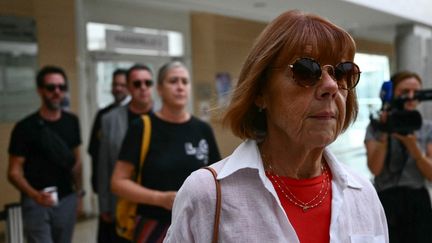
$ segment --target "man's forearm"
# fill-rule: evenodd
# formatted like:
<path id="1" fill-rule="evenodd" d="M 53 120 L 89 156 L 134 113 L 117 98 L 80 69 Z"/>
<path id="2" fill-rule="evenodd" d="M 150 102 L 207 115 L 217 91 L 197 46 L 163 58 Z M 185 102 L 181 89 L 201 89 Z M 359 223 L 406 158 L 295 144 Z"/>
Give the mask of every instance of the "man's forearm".
<path id="1" fill-rule="evenodd" d="M 73 176 L 74 184 L 77 191 L 83 190 L 82 189 L 82 165 L 80 161 L 78 160 L 75 164 L 75 165 L 72 172 Z"/>
<path id="2" fill-rule="evenodd" d="M 14 175 L 9 174 L 8 178 L 11 183 L 21 192 L 25 194 L 31 198 L 35 198 L 39 193 L 36 189 L 31 186 L 25 178 L 21 175 L 13 174 Z"/>
<path id="3" fill-rule="evenodd" d="M 74 182 L 75 188 L 77 191 L 81 191 L 82 189 L 82 165 L 79 151 L 79 147 L 78 147 L 74 149 L 75 160 L 75 164 L 72 170 L 72 174 Z"/>
<path id="4" fill-rule="evenodd" d="M 23 167 L 24 161 L 25 163 L 25 157 L 10 155 L 9 160 L 9 166 L 7 175 L 10 182 L 12 184 L 21 192 L 32 198 L 35 198 L 39 193 L 36 189 L 32 187 L 24 176 Z"/>

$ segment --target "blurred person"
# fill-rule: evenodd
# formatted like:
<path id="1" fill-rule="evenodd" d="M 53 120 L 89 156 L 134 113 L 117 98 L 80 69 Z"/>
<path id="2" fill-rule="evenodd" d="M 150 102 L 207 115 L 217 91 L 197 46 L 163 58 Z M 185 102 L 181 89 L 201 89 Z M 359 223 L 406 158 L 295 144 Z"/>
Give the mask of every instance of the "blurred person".
<path id="1" fill-rule="evenodd" d="M 128 128 L 133 120 L 138 118 L 142 115 L 152 111 L 153 102 L 152 98 L 153 80 L 153 75 L 151 70 L 147 65 L 137 64 L 128 69 L 126 76 L 127 80 L 127 88 L 131 97 L 130 102 L 124 106 L 118 106 L 102 116 L 101 121 L 101 132 L 100 143 L 97 167 L 98 174 L 97 179 L 97 184 L 99 207 L 101 224 L 105 229 L 98 234 L 98 242 L 118 242 L 123 239 L 116 235 L 114 216 L 115 218 L 116 200 L 115 195 L 111 193 L 110 185 L 110 181 L 114 166 L 119 154 L 122 142 Z"/>
<path id="2" fill-rule="evenodd" d="M 100 145 L 101 127 L 102 116 L 110 111 L 116 107 L 125 105 L 129 103 L 130 99 L 129 93 L 127 87 L 127 79 L 126 81 L 127 69 L 117 69 L 112 73 L 111 93 L 114 99 L 113 103 L 104 108 L 100 109 L 97 113 L 92 127 L 88 151 L 91 157 L 92 161 L 92 168 L 91 183 L 93 191 L 96 193 L 98 192 L 97 187 L 98 163 L 99 149 Z M 112 234 L 113 227 L 110 221 L 107 225 L 105 222 L 100 216 L 99 218 L 97 238 L 99 243 L 110 242 L 109 238 Z"/>
<path id="3" fill-rule="evenodd" d="M 258 37 L 241 70 L 238 82 L 224 117 L 224 124 L 228 124 L 235 135 L 245 140 L 230 156 L 211 166 L 217 172 L 222 191 L 219 230 L 219 242 L 288 242 L 292 243 L 355 242 L 388 242 L 387 227 L 384 212 L 376 192 L 369 180 L 354 173 L 334 156 L 327 147 L 355 120 L 358 110 L 355 88 L 359 80 L 360 71 L 358 66 L 352 62 L 356 49 L 353 39 L 347 32 L 322 17 L 298 11 L 289 11 L 283 13 L 269 24 Z M 206 170 L 198 170 L 189 176 L 177 194 L 173 207 L 172 220 L 165 242 L 211 242 L 215 218 L 216 198 L 215 182 L 211 173 Z"/>
<path id="4" fill-rule="evenodd" d="M 157 90 L 162 102 L 162 106 L 160 110 L 150 115 L 151 125 L 151 135 L 149 149 L 142 170 L 141 185 L 131 179 L 134 171 L 138 168 L 140 161 L 141 144 L 144 126 L 142 120 L 136 120 L 130 127 L 124 140 L 118 160 L 116 164 L 112 178 L 112 189 L 114 193 L 129 200 L 139 203 L 137 211 L 138 216 L 134 242 L 161 242 L 171 221 L 171 208 L 177 191 L 190 173 L 204 166 L 214 163 L 220 159 L 219 151 L 211 127 L 206 123 L 191 115 L 187 110 L 187 104 L 190 96 L 191 86 L 189 72 L 182 62 L 174 61 L 167 64 L 160 68 L 158 76 Z"/>
<path id="5" fill-rule="evenodd" d="M 12 132 L 9 147 L 9 158 L 8 179 L 20 192 L 25 236 L 28 243 L 64 243 L 71 242 L 76 216 L 78 201 L 82 196 L 81 167 L 79 148 L 81 143 L 80 130 L 78 119 L 75 115 L 61 109 L 61 103 L 68 88 L 66 75 L 62 68 L 54 66 L 45 66 L 38 72 L 36 77 L 37 91 L 42 103 L 38 111 L 31 114 L 16 124 Z M 47 129 L 65 145 L 66 152 L 69 157 L 65 156 L 63 161 L 54 160 L 57 152 L 47 149 L 44 145 L 49 141 L 43 141 L 46 137 L 42 136 L 43 129 Z M 53 191 L 47 192 L 48 187 Z"/>
<path id="6" fill-rule="evenodd" d="M 368 166 L 374 177 L 374 182 L 385 211 L 388 223 L 390 242 L 395 243 L 410 242 L 421 243 L 432 242 L 432 208 L 430 198 L 425 183 L 432 180 L 432 121 L 423 120 L 421 129 L 411 134 L 390 133 L 382 131 L 368 124 L 365 140 Z M 422 86 L 421 78 L 415 73 L 407 71 L 403 71 L 393 75 L 392 80 L 394 99 L 404 96 L 409 99 L 403 105 L 403 110 L 412 111 L 416 110 L 419 103 L 414 97 L 415 92 L 420 90 Z M 381 118 L 382 123 L 386 123 L 388 114 L 384 112 Z"/>
<path id="7" fill-rule="evenodd" d="M 107 106 L 99 110 L 96 115 L 92 128 L 88 150 L 88 152 L 92 159 L 92 170 L 91 183 L 93 191 L 97 194 L 97 186 L 96 188 L 97 180 L 97 165 L 98 157 L 100 142 L 100 135 L 101 119 L 103 115 L 107 113 L 114 108 L 121 105 L 125 105 L 129 103 L 130 97 L 127 88 L 127 83 L 126 79 L 127 71 L 126 69 L 117 69 L 112 73 L 111 94 L 113 95 L 114 101 Z"/>

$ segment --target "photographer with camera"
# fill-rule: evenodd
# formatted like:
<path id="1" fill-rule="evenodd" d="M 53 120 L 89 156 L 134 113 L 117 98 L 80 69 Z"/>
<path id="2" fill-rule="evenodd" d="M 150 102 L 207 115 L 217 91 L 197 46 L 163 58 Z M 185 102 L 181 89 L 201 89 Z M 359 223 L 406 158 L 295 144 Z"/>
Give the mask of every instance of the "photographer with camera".
<path id="1" fill-rule="evenodd" d="M 394 74 L 391 80 L 392 88 L 388 92 L 393 92 L 392 103 L 383 104 L 383 108 L 378 122 L 372 120 L 367 129 L 365 140 L 368 167 L 375 177 L 374 182 L 387 217 L 390 242 L 394 243 L 405 242 L 428 243 L 432 242 L 432 214 L 431 201 L 425 185 L 426 180 L 432 181 L 432 122 L 423 120 L 417 110 L 419 102 L 416 93 L 420 91 L 422 84 L 421 78 L 416 73 L 405 71 Z M 413 131 L 407 128 L 413 125 L 408 120 L 418 120 L 418 129 Z M 411 119 L 413 113 L 418 114 L 415 119 Z M 391 124 L 399 124 L 396 126 L 388 126 Z M 392 105 L 400 107 L 395 109 Z"/>

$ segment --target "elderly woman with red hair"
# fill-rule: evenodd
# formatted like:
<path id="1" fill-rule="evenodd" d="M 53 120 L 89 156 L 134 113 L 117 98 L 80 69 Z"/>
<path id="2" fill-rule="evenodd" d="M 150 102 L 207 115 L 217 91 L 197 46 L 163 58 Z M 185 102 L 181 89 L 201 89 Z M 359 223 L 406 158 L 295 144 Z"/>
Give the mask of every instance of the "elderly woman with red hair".
<path id="1" fill-rule="evenodd" d="M 297 11 L 289 11 L 282 14 L 269 24 L 258 38 L 243 66 L 236 89 L 224 118 L 224 122 L 229 125 L 234 134 L 245 140 L 230 156 L 211 166 L 217 173 L 217 179 L 221 187 L 220 221 L 215 228 L 220 242 L 311 242 L 315 243 L 342 242 L 388 242 L 386 218 L 376 192 L 369 180 L 353 173 L 332 154 L 327 147 L 355 120 L 358 110 L 355 88 L 359 80 L 360 70 L 353 60 L 356 49 L 354 41 L 348 33 L 327 20 L 318 16 Z M 213 224 L 217 198 L 214 179 L 208 170 L 199 170 L 191 174 L 177 194 L 173 209 L 173 222 L 164 242 L 210 242 L 214 233 Z"/>

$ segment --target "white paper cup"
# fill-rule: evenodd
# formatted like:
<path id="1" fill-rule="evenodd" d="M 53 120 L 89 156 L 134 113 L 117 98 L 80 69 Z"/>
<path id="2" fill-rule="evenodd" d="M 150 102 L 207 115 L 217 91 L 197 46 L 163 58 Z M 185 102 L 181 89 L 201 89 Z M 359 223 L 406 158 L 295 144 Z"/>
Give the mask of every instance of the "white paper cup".
<path id="1" fill-rule="evenodd" d="M 54 202 L 54 206 L 57 206 L 58 204 L 58 194 L 57 187 L 55 186 L 51 186 L 53 187 L 47 187 L 43 189 L 43 191 L 48 193 L 50 194 L 52 199 Z"/>

